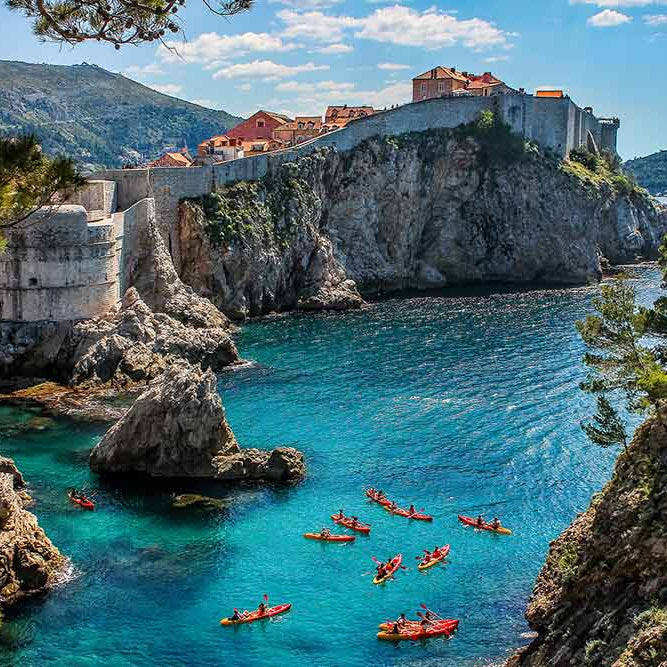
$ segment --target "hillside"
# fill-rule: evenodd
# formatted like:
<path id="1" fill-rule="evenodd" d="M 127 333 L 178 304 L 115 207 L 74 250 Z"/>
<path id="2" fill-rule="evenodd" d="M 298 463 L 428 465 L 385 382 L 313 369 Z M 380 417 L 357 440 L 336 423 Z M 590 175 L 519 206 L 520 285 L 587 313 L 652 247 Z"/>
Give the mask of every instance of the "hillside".
<path id="1" fill-rule="evenodd" d="M 645 157 L 633 159 L 623 164 L 624 169 L 634 174 L 637 180 L 642 186 L 646 188 L 654 195 L 658 195 L 667 196 L 667 150 L 663 150 Z"/>
<path id="2" fill-rule="evenodd" d="M 135 161 L 158 156 L 165 145 L 186 141 L 191 150 L 197 143 L 238 123 L 240 119 L 225 112 L 212 110 L 162 94 L 121 75 L 112 73 L 94 65 L 63 66 L 0 61 L 0 133 L 35 132 L 47 153 L 62 153 L 73 157 L 83 164 L 118 166 L 125 160 Z"/>

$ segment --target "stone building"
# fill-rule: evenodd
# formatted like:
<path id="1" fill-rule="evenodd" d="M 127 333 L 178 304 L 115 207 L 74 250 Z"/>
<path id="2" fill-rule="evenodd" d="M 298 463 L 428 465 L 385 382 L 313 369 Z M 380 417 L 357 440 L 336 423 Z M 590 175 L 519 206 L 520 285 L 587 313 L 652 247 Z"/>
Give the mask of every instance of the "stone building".
<path id="1" fill-rule="evenodd" d="M 198 144 L 197 153 L 199 157 L 213 156 L 218 161 L 222 161 L 234 159 L 244 156 L 243 146 L 240 140 L 232 138 L 227 135 L 217 135 Z"/>
<path id="2" fill-rule="evenodd" d="M 145 165 L 152 168 L 157 167 L 187 167 L 192 165 L 192 160 L 189 155 L 179 152 L 167 152 L 157 159 Z"/>
<path id="3" fill-rule="evenodd" d="M 297 116 L 294 120 L 280 126 L 274 131 L 273 135 L 275 139 L 280 141 L 286 146 L 293 146 L 317 137 L 323 130 L 322 118 L 318 116 L 317 117 L 305 116 Z"/>
<path id="4" fill-rule="evenodd" d="M 328 106 L 325 112 L 324 127 L 325 132 L 339 129 L 345 126 L 349 122 L 360 118 L 364 118 L 372 115 L 376 112 L 372 106 L 352 106 L 345 105 L 341 106 Z"/>
<path id="5" fill-rule="evenodd" d="M 273 139 L 273 134 L 275 130 L 286 123 L 291 122 L 290 118 L 282 114 L 260 110 L 247 119 L 225 133 L 227 137 L 244 141 L 249 141 L 261 139 L 268 140 Z"/>
<path id="6" fill-rule="evenodd" d="M 486 96 L 512 93 L 517 92 L 488 71 L 481 75 L 477 75 L 467 72 L 458 72 L 454 66 L 450 68 L 438 66 L 413 78 L 413 94 L 412 101 L 416 102 L 458 94 L 480 96 Z"/>

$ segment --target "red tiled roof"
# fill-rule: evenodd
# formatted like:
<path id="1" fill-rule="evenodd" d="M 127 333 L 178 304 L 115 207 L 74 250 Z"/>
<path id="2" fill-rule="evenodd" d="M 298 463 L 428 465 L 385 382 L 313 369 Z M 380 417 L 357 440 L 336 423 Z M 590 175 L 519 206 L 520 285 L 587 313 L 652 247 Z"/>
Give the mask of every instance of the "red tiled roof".
<path id="1" fill-rule="evenodd" d="M 413 78 L 413 80 L 436 79 L 453 79 L 464 82 L 467 81 L 467 77 L 462 74 L 462 73 L 452 69 L 441 66 L 438 66 Z"/>

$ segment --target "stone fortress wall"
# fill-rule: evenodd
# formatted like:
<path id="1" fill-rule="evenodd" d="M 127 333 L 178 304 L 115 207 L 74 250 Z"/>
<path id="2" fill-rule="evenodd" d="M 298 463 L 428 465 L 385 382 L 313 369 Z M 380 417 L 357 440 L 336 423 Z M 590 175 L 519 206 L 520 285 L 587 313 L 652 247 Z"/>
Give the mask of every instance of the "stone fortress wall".
<path id="1" fill-rule="evenodd" d="M 183 198 L 200 196 L 213 191 L 219 186 L 240 180 L 255 180 L 277 169 L 283 164 L 322 148 L 333 147 L 342 152 L 350 150 L 368 138 L 455 127 L 474 121 L 483 110 L 495 111 L 521 136 L 539 143 L 564 156 L 573 148 L 587 144 L 591 137 L 599 147 L 615 151 L 618 120 L 597 119 L 590 109 L 581 109 L 568 98 L 555 99 L 514 94 L 489 97 L 447 97 L 408 104 L 353 121 L 344 128 L 289 149 L 204 167 L 110 170 L 102 172 L 70 202 L 46 220 L 38 221 L 46 213 L 40 212 L 10 233 L 8 250 L 0 259 L 0 320 L 10 321 L 67 320 L 88 318 L 101 313 L 116 303 L 124 291 L 131 253 L 126 251 L 137 230 L 155 218 L 178 270 L 180 263 L 177 229 L 178 205 Z"/>
<path id="2" fill-rule="evenodd" d="M 134 225 L 143 225 L 147 221 L 146 202 L 142 200 L 123 212 L 117 212 L 116 184 L 111 181 L 91 181 L 66 204 L 54 210 L 42 209 L 16 227 L 8 230 L 8 248 L 0 258 L 0 321 L 26 322 L 47 320 L 54 322 L 87 319 L 106 311 L 117 303 L 124 290 L 123 267 L 123 240 Z"/>

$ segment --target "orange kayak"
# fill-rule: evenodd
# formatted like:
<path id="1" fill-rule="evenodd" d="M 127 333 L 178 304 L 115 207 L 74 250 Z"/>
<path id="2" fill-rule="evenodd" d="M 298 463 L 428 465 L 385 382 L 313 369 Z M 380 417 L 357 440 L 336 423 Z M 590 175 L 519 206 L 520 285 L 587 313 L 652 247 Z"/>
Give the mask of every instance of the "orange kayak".
<path id="1" fill-rule="evenodd" d="M 380 584 L 384 583 L 392 577 L 401 565 L 402 561 L 402 556 L 403 555 L 399 554 L 390 561 L 390 567 L 385 570 L 385 574 L 381 577 L 377 575 L 375 577 L 373 580 L 373 584 Z"/>
<path id="2" fill-rule="evenodd" d="M 485 522 L 481 524 L 478 524 L 477 520 L 467 516 L 458 515 L 459 521 L 466 525 L 479 529 L 497 533 L 498 534 L 503 534 L 508 535 L 513 534 L 511 530 L 502 526 L 494 529 L 493 525 Z"/>
<path id="3" fill-rule="evenodd" d="M 355 541 L 356 537 L 348 535 L 334 535 L 324 536 L 319 533 L 304 533 L 304 538 L 312 540 L 316 540 L 332 542 L 351 542 Z"/>
<path id="4" fill-rule="evenodd" d="M 390 505 L 392 503 L 384 496 L 379 496 L 378 492 L 373 492 L 370 489 L 366 491 L 366 496 L 372 500 L 384 506 Z"/>
<path id="5" fill-rule="evenodd" d="M 291 603 L 286 603 L 269 608 L 262 614 L 257 610 L 246 615 L 237 620 L 233 620 L 230 618 L 225 618 L 220 621 L 220 625 L 235 625 L 249 623 L 259 620 L 269 618 L 288 611 L 291 607 Z"/>
<path id="6" fill-rule="evenodd" d="M 345 527 L 352 530 L 369 535 L 371 526 L 368 524 L 363 523 L 359 521 L 355 522 L 349 517 L 344 517 L 340 518 L 339 515 L 331 515 L 331 519 L 336 523 Z"/>
<path id="7" fill-rule="evenodd" d="M 385 509 L 389 512 L 396 515 L 403 516 L 407 518 L 415 520 L 428 521 L 432 521 L 433 517 L 429 515 L 415 512 L 411 514 L 409 511 L 398 507 L 393 509 L 388 505 L 384 505 Z"/>
<path id="8" fill-rule="evenodd" d="M 74 504 L 79 506 L 84 509 L 88 510 L 93 511 L 95 507 L 93 501 L 87 498 L 77 498 L 68 493 L 69 500 Z"/>
<path id="9" fill-rule="evenodd" d="M 424 570 L 429 568 L 444 560 L 449 554 L 450 550 L 450 545 L 445 545 L 440 548 L 440 554 L 436 558 L 430 557 L 421 561 L 418 566 L 418 570 Z"/>

